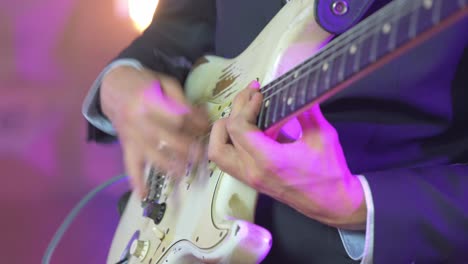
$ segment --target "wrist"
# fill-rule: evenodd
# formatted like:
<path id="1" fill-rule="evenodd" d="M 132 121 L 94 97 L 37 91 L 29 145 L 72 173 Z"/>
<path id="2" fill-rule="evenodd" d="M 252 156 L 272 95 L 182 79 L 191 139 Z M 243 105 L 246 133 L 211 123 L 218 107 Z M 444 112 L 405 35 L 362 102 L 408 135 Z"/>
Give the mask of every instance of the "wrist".
<path id="1" fill-rule="evenodd" d="M 349 173 L 348 175 L 333 183 L 328 183 L 323 186 L 314 185 L 284 193 L 282 201 L 294 208 L 306 216 L 333 227 L 352 230 L 364 230 L 366 225 L 367 215 L 367 207 L 366 205 L 364 191 L 359 179 Z"/>
<path id="2" fill-rule="evenodd" d="M 138 83 L 143 79 L 139 76 L 142 74 L 142 70 L 129 65 L 120 65 L 109 70 L 104 76 L 102 80 L 100 90 L 99 89 L 100 97 L 99 95 L 101 109 L 102 113 L 112 122 L 115 121 L 116 115 L 128 104 L 128 100 L 135 99 L 135 95 L 129 93 L 138 87 Z"/>
<path id="3" fill-rule="evenodd" d="M 344 208 L 343 212 L 333 219 L 331 225 L 340 228 L 352 230 L 365 230 L 367 217 L 367 209 L 364 192 L 362 185 L 359 179 L 355 175 L 351 175 L 345 178 L 341 184 L 341 188 L 343 192 L 342 200 L 344 205 Z"/>

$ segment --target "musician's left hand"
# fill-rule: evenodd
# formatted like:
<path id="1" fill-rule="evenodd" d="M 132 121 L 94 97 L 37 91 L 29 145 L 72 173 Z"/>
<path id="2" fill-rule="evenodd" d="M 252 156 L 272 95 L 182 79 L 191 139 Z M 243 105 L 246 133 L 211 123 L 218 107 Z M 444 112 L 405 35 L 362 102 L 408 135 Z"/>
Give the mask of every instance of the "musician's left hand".
<path id="1" fill-rule="evenodd" d="M 325 120 L 318 106 L 314 106 L 297 117 L 302 127 L 302 137 L 291 143 L 280 143 L 269 137 L 256 126 L 256 121 L 263 98 L 259 91 L 257 82 L 253 82 L 249 87 L 239 93 L 234 100 L 230 116 L 216 121 L 212 129 L 208 152 L 209 158 L 217 164 L 222 170 L 259 191 L 292 207 L 308 217 L 332 226 L 344 228 L 359 229 L 364 228 L 367 214 L 363 191 L 359 179 L 351 174 L 345 159 L 336 130 Z"/>

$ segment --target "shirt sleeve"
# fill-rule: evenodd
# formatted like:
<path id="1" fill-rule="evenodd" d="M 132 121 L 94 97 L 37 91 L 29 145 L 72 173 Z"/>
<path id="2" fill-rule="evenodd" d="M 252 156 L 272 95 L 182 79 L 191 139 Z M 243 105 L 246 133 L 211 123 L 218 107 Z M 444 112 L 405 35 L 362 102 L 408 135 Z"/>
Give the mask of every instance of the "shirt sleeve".
<path id="1" fill-rule="evenodd" d="M 141 69 L 143 68 L 142 64 L 138 61 L 134 59 L 118 59 L 110 64 L 99 74 L 97 78 L 92 85 L 87 95 L 84 100 L 82 107 L 82 113 L 88 122 L 95 127 L 100 130 L 112 136 L 116 136 L 116 132 L 108 118 L 104 115 L 100 109 L 99 90 L 103 79 L 105 75 L 115 68 L 121 66 L 128 66 L 133 67 L 137 69 Z"/>
<path id="2" fill-rule="evenodd" d="M 363 231 L 348 230 L 342 229 L 338 229 L 339 233 L 341 239 L 346 252 L 351 259 L 356 260 L 361 260 L 361 264 L 371 264 L 372 262 L 373 249 L 374 231 L 374 207 L 372 198 L 372 194 L 369 186 L 365 177 L 361 175 L 357 176 L 361 183 L 364 193 L 367 210 L 366 223 L 366 229 Z"/>

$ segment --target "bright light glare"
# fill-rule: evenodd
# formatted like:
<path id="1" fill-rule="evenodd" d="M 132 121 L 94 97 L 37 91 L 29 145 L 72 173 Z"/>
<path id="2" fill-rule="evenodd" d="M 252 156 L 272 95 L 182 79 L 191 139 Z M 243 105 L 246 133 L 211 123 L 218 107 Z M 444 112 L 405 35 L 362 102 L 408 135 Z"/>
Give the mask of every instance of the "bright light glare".
<path id="1" fill-rule="evenodd" d="M 158 0 L 128 0 L 128 9 L 129 15 L 133 22 L 136 28 L 141 32 L 145 30 L 150 24 L 154 15 L 158 2 Z"/>

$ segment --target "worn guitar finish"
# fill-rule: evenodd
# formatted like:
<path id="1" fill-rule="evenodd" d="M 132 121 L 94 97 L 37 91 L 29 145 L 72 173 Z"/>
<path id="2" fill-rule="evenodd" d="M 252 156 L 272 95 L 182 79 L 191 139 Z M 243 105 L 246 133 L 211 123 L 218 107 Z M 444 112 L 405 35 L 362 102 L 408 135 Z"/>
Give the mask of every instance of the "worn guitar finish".
<path id="1" fill-rule="evenodd" d="M 205 104 L 213 121 L 229 114 L 232 101 L 235 95 L 256 78 L 262 85 L 264 98 L 257 126 L 266 131 L 273 126 L 282 125 L 295 115 L 312 104 L 320 102 L 420 43 L 428 39 L 438 32 L 456 24 L 467 23 L 468 11 L 468 0 L 397 0 L 325 47 L 332 36 L 315 23 L 314 0 L 295 0 L 290 2 L 281 10 L 247 49 L 237 57 L 230 60 L 212 56 L 203 57 L 195 65 L 186 82 L 187 96 L 194 104 Z M 219 170 L 214 164 L 203 162 L 197 165 L 188 165 L 186 176 L 170 177 L 148 169 L 147 175 L 151 189 L 148 199 L 143 205 L 136 197 L 132 195 L 113 239 L 107 263 L 258 263 L 265 257 L 271 246 L 271 236 L 269 232 L 253 223 L 257 194 L 254 190 Z"/>

